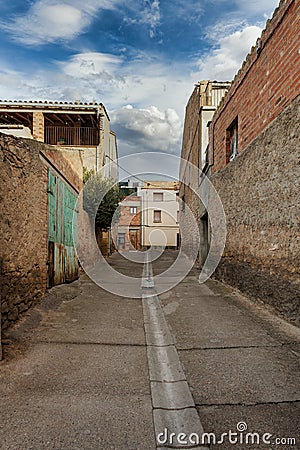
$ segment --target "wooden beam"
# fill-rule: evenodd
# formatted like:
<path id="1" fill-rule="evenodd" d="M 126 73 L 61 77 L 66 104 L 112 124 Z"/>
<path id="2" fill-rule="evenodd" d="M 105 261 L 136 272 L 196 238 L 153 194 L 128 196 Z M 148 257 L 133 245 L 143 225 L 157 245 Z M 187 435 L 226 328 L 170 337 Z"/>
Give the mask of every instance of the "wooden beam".
<path id="1" fill-rule="evenodd" d="M 26 122 L 28 122 L 26 123 L 30 126 L 32 126 L 32 119 L 31 119 L 26 115 L 25 115 L 18 113 L 14 113 L 15 116 L 20 117 L 20 119 Z"/>
<path id="2" fill-rule="evenodd" d="M 65 121 L 60 118 L 59 115 L 55 114 L 53 114 L 51 115 L 55 118 L 54 119 L 60 122 L 65 126 L 66 126 L 66 125 Z"/>

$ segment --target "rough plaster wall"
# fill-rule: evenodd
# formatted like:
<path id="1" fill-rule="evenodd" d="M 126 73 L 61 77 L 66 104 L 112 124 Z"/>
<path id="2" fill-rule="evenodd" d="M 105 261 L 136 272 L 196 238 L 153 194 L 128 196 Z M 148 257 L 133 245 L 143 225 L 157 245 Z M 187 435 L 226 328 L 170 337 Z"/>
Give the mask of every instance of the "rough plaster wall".
<path id="1" fill-rule="evenodd" d="M 22 313 L 44 295 L 47 283 L 47 256 L 47 225 L 48 221 L 47 204 L 48 167 L 45 160 L 41 160 L 41 156 L 54 166 L 56 171 L 64 176 L 75 189 L 80 190 L 82 186 L 82 162 L 80 152 L 61 149 L 57 147 L 43 144 L 34 140 L 27 140 L 5 135 L 0 133 L 0 175 L 1 179 L 0 194 L 1 207 L 0 212 L 0 261 L 2 261 L 1 291 L 2 319 L 3 328 L 16 321 Z"/>
<path id="2" fill-rule="evenodd" d="M 83 210 L 80 204 L 80 211 L 78 219 L 78 226 L 79 232 L 78 243 L 79 257 L 80 263 L 83 268 L 92 268 L 99 259 L 99 249 L 95 242 L 95 226 L 92 222 L 88 214 Z"/>
<path id="3" fill-rule="evenodd" d="M 299 134 L 300 96 L 230 164 L 211 178 L 221 198 L 227 218 L 227 239 L 225 252 L 216 273 L 216 277 L 240 289 L 255 299 L 259 299 L 275 307 L 283 316 L 299 323 L 300 273 L 300 246 L 299 221 L 300 205 L 299 194 L 300 164 L 299 149 L 300 141 Z"/>
<path id="4" fill-rule="evenodd" d="M 0 257 L 2 261 L 1 292 L 2 314 L 2 323 L 4 328 L 16 320 L 21 313 L 44 294 L 46 286 L 47 254 L 46 249 L 47 221 L 47 170 L 42 164 L 37 147 L 39 144 L 32 141 L 28 144 L 19 139 L 0 134 L 0 174 L 1 178 L 0 193 L 1 208 L 0 213 Z"/>
<path id="5" fill-rule="evenodd" d="M 180 186 L 179 195 L 180 199 L 185 198 L 186 208 L 180 201 L 179 222 L 182 244 L 187 254 L 191 256 L 198 252 L 199 240 L 198 232 L 195 227 L 191 227 L 191 216 L 193 216 L 199 225 L 200 219 L 200 203 L 198 195 L 189 186 L 193 186 L 197 193 L 198 188 L 199 142 L 199 110 L 200 104 L 199 91 L 199 87 L 196 86 L 193 91 L 186 106 L 184 130 L 182 143 L 180 177 L 181 182 Z M 191 166 L 185 164 L 185 160 L 190 162 Z"/>

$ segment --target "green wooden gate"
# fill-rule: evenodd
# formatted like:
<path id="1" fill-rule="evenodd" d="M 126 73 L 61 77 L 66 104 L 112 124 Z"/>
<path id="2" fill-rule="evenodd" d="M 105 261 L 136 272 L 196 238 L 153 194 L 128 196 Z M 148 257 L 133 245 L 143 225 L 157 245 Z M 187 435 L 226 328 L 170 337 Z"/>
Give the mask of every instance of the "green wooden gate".
<path id="1" fill-rule="evenodd" d="M 48 168 L 48 287 L 66 282 L 72 281 L 78 278 L 78 262 L 75 250 L 76 242 L 73 241 L 73 227 L 75 231 L 74 236 L 77 236 L 77 216 L 76 207 L 77 197 L 62 180 L 58 177 Z"/>

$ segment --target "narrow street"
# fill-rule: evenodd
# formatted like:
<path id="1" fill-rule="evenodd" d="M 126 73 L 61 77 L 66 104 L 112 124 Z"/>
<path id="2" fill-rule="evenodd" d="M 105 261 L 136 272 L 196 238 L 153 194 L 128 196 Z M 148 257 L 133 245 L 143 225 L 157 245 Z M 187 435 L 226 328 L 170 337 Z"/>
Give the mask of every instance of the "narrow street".
<path id="1" fill-rule="evenodd" d="M 96 285 L 85 275 L 73 283 L 52 288 L 40 305 L 31 310 L 19 324 L 8 332 L 4 341 L 5 358 L 0 364 L 1 421 L 0 432 L 0 448 L 4 450 L 29 449 L 86 449 L 149 450 L 157 448 L 205 448 L 222 449 L 299 448 L 298 419 L 300 415 L 299 394 L 299 362 L 300 340 L 299 330 L 275 317 L 259 306 L 253 304 L 228 287 L 212 280 L 203 285 L 198 284 L 198 272 L 195 267 L 183 281 L 171 290 L 157 296 L 153 287 L 141 287 L 141 298 L 123 298 L 106 291 Z M 147 267 L 130 261 L 115 253 L 110 259 L 111 267 L 124 274 L 148 280 Z M 167 251 L 148 267 L 154 276 L 165 271 L 178 255 L 176 251 Z M 221 438 L 222 433 L 237 432 L 237 423 L 239 432 L 259 434 L 260 442 L 238 443 Z M 216 434 L 215 446 L 213 439 L 201 446 L 195 439 L 204 432 Z M 182 441 L 192 438 L 188 443 L 177 443 L 178 433 L 185 433 Z M 261 437 L 267 433 L 271 435 L 264 444 Z"/>

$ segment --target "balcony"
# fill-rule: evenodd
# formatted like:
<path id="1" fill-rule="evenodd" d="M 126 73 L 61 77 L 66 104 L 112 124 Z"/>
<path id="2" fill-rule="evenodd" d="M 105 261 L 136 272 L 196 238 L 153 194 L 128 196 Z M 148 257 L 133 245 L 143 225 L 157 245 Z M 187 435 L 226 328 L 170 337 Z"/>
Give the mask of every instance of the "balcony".
<path id="1" fill-rule="evenodd" d="M 45 128 L 44 142 L 48 144 L 54 145 L 71 146 L 86 147 L 95 146 L 99 145 L 99 130 L 94 127 L 71 127 L 49 126 Z"/>

